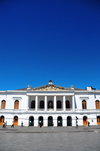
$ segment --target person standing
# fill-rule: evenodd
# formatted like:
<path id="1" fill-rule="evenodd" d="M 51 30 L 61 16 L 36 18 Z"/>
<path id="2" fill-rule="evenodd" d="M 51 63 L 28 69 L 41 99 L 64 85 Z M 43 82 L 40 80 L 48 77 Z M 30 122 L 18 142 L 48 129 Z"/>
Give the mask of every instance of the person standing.
<path id="1" fill-rule="evenodd" d="M 52 121 L 52 129 L 54 129 L 54 123 Z"/>
<path id="2" fill-rule="evenodd" d="M 3 124 L 2 128 L 5 128 L 5 122 L 3 122 Z"/>
<path id="3" fill-rule="evenodd" d="M 23 127 L 23 121 L 21 124 L 21 127 Z"/>
<path id="4" fill-rule="evenodd" d="M 78 121 L 76 119 L 76 128 L 78 128 Z"/>

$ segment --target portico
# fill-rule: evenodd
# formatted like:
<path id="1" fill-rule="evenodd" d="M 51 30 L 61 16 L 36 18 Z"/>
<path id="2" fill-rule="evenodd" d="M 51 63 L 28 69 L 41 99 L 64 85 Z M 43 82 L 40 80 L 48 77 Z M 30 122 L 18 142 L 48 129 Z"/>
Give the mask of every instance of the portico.
<path id="1" fill-rule="evenodd" d="M 53 95 L 45 94 L 47 95 L 42 95 L 38 93 L 38 95 L 28 95 L 27 98 L 28 104 L 27 102 L 28 106 L 28 110 L 32 110 L 37 112 L 40 111 L 48 112 L 53 111 L 53 112 L 62 111 L 64 112 L 67 111 L 65 112 L 69 111 L 73 111 L 75 110 L 74 95 L 75 94 L 68 95 L 70 94 L 66 95 Z"/>

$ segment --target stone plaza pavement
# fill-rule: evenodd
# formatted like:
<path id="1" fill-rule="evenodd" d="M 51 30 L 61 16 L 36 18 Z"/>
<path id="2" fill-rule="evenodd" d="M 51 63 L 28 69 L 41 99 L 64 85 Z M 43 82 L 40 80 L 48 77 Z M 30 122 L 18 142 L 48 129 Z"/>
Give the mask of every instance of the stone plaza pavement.
<path id="1" fill-rule="evenodd" d="M 40 128 L 30 127 L 16 127 L 12 128 L 9 126 L 8 125 L 5 129 L 0 126 L 0 151 L 100 151 L 100 126 L 96 126 L 84 127 L 82 126 L 78 127 L 78 129 L 75 127 L 59 127 L 52 129 L 52 127 L 44 127 Z"/>

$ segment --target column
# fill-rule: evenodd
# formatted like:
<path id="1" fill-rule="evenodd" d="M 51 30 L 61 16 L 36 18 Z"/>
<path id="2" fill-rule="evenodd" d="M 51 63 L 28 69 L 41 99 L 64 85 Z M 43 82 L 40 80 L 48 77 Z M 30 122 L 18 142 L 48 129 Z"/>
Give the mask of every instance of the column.
<path id="1" fill-rule="evenodd" d="M 36 96 L 36 102 L 35 111 L 39 110 L 38 109 L 38 96 Z"/>
<path id="2" fill-rule="evenodd" d="M 56 96 L 54 96 L 54 111 L 56 111 Z"/>
<path id="3" fill-rule="evenodd" d="M 65 111 L 65 96 L 63 96 L 63 111 Z"/>
<path id="4" fill-rule="evenodd" d="M 47 96 L 45 96 L 45 111 L 47 111 Z"/>
<path id="5" fill-rule="evenodd" d="M 72 106 L 74 112 L 75 110 L 75 106 L 74 95 L 72 97 Z"/>
<path id="6" fill-rule="evenodd" d="M 25 96 L 27 97 L 26 101 L 27 99 L 26 106 L 26 111 L 28 111 L 29 107 L 29 96 Z"/>

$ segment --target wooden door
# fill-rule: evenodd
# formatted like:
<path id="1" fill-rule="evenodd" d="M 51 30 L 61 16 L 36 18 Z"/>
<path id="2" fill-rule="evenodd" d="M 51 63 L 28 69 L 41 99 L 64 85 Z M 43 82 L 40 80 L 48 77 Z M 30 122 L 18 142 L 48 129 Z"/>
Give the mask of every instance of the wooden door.
<path id="1" fill-rule="evenodd" d="M 3 125 L 4 119 L 4 117 L 2 115 L 0 118 L 0 125 Z"/>
<path id="2" fill-rule="evenodd" d="M 18 116 L 14 117 L 14 126 L 18 126 L 18 117 L 16 117 Z"/>
<path id="3" fill-rule="evenodd" d="M 97 119 L 97 125 L 100 125 L 100 116 L 98 116 Z"/>
<path id="4" fill-rule="evenodd" d="M 83 118 L 83 125 L 86 126 L 88 122 L 88 120 L 86 116 L 84 117 Z"/>

